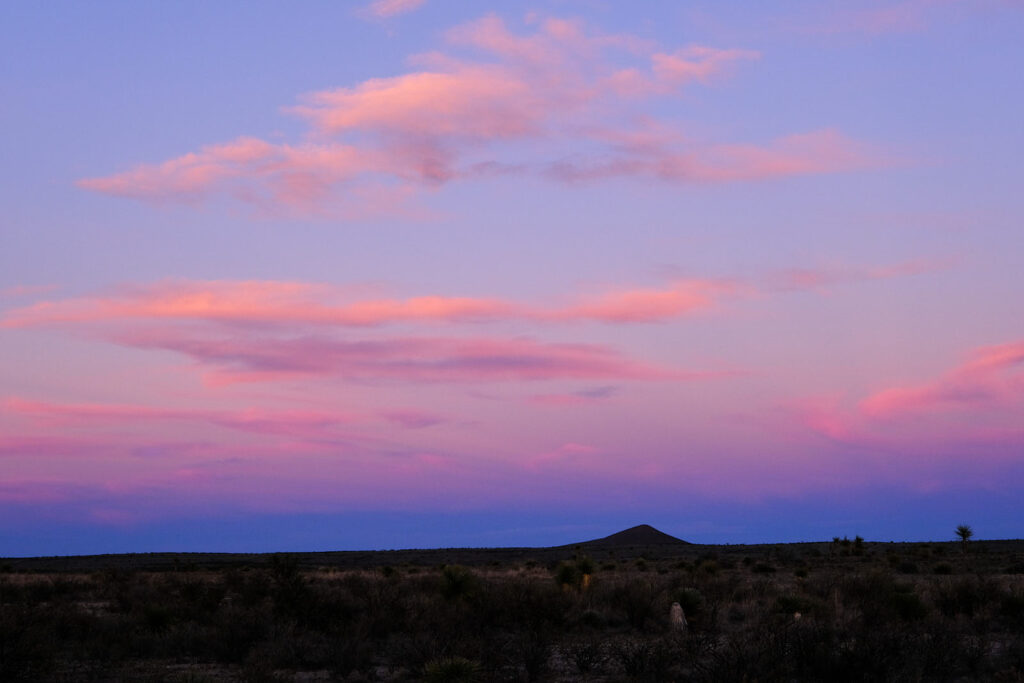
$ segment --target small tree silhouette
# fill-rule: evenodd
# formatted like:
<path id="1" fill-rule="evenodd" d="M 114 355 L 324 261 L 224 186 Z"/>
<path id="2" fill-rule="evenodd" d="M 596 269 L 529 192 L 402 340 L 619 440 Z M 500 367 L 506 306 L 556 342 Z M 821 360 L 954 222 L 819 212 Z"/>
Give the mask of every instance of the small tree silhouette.
<path id="1" fill-rule="evenodd" d="M 973 529 L 968 525 L 962 524 L 956 527 L 956 535 L 961 539 L 963 552 L 966 554 L 968 541 L 973 535 Z"/>

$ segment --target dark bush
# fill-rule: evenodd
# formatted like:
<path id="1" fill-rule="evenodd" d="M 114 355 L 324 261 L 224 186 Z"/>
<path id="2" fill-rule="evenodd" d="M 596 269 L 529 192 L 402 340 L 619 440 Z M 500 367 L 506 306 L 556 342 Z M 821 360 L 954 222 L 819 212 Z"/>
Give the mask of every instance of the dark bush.
<path id="1" fill-rule="evenodd" d="M 447 600 L 465 599 L 474 596 L 479 588 L 479 582 L 477 577 L 471 570 L 461 566 L 454 565 L 445 567 L 442 571 L 443 582 L 441 592 Z"/>
<path id="2" fill-rule="evenodd" d="M 705 599 L 702 593 L 696 588 L 685 588 L 674 594 L 675 601 L 679 603 L 688 617 L 692 617 L 701 612 L 705 604 Z"/>

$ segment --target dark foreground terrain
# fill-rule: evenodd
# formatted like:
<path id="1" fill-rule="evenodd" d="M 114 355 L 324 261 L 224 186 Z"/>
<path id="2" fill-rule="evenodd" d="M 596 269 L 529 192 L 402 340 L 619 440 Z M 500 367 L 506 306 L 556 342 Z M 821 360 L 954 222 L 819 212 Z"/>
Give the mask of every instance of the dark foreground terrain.
<path id="1" fill-rule="evenodd" d="M 0 559 L 0 680 L 53 681 L 629 681 L 1024 681 L 1024 541 L 974 541 L 970 543 L 865 543 L 859 539 L 787 545 L 707 546 L 687 544 L 645 527 L 588 543 L 557 548 L 408 551 L 274 555 L 170 554 Z M 673 628 L 668 615 L 676 600 L 685 610 L 688 628 Z"/>

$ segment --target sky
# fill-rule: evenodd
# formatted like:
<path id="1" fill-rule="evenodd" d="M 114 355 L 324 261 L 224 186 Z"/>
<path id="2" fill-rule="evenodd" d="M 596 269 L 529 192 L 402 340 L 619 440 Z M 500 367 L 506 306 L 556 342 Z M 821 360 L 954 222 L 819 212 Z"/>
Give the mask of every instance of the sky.
<path id="1" fill-rule="evenodd" d="M 969 523 L 979 539 L 1024 537 L 1024 201 L 1024 4 L 1018 0 L 781 1 L 773 3 L 409 0 L 213 3 L 3 2 L 0 18 L 0 556 L 167 551 L 280 551 L 472 546 L 544 546 L 587 540 L 642 523 L 699 543 L 792 542 L 861 535 L 869 540 L 953 540 L 956 524 Z"/>

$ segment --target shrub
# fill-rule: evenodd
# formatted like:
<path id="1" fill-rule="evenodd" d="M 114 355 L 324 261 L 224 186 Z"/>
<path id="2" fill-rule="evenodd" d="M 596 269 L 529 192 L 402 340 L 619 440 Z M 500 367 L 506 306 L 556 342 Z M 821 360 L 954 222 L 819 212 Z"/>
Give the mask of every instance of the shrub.
<path id="1" fill-rule="evenodd" d="M 483 670 L 479 662 L 458 655 L 433 659 L 424 666 L 423 680 L 429 683 L 472 683 L 483 679 Z"/>
<path id="2" fill-rule="evenodd" d="M 702 593 L 696 588 L 685 588 L 675 594 L 675 601 L 679 603 L 687 617 L 693 616 L 699 613 L 705 605 L 705 599 Z"/>
<path id="3" fill-rule="evenodd" d="M 818 606 L 816 602 L 811 598 L 801 595 L 787 594 L 778 596 L 775 602 L 775 612 L 791 615 L 798 612 L 802 614 L 809 614 L 814 612 Z"/>
<path id="4" fill-rule="evenodd" d="M 470 570 L 458 565 L 447 565 L 442 571 L 442 593 L 447 600 L 465 599 L 474 596 L 480 586 L 477 576 Z"/>
<path id="5" fill-rule="evenodd" d="M 576 566 L 568 562 L 562 562 L 557 567 L 555 571 L 555 580 L 556 584 L 563 588 L 576 587 L 579 583 L 581 579 Z"/>

